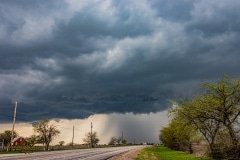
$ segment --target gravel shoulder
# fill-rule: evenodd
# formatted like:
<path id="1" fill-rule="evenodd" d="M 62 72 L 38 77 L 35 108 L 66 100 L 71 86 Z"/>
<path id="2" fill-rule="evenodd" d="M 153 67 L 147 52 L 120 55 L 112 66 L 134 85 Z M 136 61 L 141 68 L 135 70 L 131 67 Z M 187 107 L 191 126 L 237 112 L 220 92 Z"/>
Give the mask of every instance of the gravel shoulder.
<path id="1" fill-rule="evenodd" d="M 136 149 L 126 152 L 123 153 L 113 157 L 107 160 L 132 160 L 136 158 L 138 154 L 143 148 L 139 148 L 137 149 Z"/>

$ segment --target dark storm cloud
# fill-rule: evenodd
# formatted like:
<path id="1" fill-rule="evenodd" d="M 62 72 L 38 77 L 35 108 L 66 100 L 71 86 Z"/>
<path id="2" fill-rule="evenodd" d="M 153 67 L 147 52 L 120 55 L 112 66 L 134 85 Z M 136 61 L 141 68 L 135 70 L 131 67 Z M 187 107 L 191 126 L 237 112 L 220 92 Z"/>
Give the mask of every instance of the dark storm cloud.
<path id="1" fill-rule="evenodd" d="M 0 100 L 0 112 L 7 116 L 0 116 L 2 120 L 7 120 L 12 113 L 14 100 L 19 102 L 19 119 L 32 120 L 46 118 L 83 118 L 96 113 L 125 113 L 129 112 L 136 113 L 146 113 L 162 111 L 167 109 L 171 99 L 187 98 L 197 92 L 198 85 L 206 79 L 215 80 L 225 73 L 234 76 L 239 76 L 239 61 L 240 57 L 239 50 L 240 35 L 239 28 L 240 3 L 236 0 L 228 1 L 218 0 L 209 2 L 204 0 L 198 1 L 183 0 L 179 1 L 118 1 L 110 0 L 93 2 L 68 0 L 69 1 L 52 1 L 48 2 L 36 1 L 32 2 L 26 1 L 0 1 L 0 8 Z"/>
<path id="2" fill-rule="evenodd" d="M 196 0 L 189 0 L 173 1 L 175 0 L 162 1 L 154 0 L 151 5 L 154 10 L 156 11 L 158 16 L 168 20 L 171 21 L 187 21 L 191 19 L 191 12 L 189 11 L 193 10 L 194 6 L 194 4 L 198 1 Z"/>
<path id="3" fill-rule="evenodd" d="M 239 27 L 236 27 L 240 25 L 240 21 L 238 19 L 239 10 L 238 5 L 239 7 L 239 2 L 235 1 L 232 1 L 232 3 L 226 3 L 223 1 L 214 1 L 207 3 L 204 1 L 198 3 L 198 5 L 195 5 L 195 12 L 192 12 L 191 15 L 193 19 L 186 27 L 187 30 L 193 31 L 197 31 L 202 32 L 204 36 L 209 37 L 214 36 L 218 36 L 225 33 L 238 32 L 240 31 Z"/>

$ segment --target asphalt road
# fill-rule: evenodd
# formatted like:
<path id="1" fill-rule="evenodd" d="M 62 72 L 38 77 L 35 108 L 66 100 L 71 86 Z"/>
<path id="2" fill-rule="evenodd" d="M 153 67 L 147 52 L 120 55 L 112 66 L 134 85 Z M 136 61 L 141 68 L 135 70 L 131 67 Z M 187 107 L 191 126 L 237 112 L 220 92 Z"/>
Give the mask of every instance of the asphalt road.
<path id="1" fill-rule="evenodd" d="M 145 146 L 129 146 L 125 147 L 119 147 L 99 148 L 88 149 L 68 150 L 56 151 L 42 152 L 38 152 L 27 154 L 24 153 L 20 154 L 10 154 L 0 155 L 0 160 L 106 160 L 112 157 L 121 153 L 129 151 L 135 149 L 139 148 L 143 148 Z"/>

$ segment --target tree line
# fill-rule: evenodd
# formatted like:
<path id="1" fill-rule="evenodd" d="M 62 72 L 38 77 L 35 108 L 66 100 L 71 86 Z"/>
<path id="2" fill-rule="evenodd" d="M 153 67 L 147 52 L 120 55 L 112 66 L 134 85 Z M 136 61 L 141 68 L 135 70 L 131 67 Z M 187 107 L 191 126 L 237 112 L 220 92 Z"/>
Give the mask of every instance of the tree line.
<path id="1" fill-rule="evenodd" d="M 50 143 L 52 142 L 54 138 L 58 136 L 60 133 L 55 124 L 52 123 L 51 124 L 49 119 L 43 119 L 45 120 L 37 121 L 39 122 L 33 124 L 33 128 L 34 134 L 28 137 L 24 137 L 27 142 L 28 143 L 23 145 L 33 146 L 36 144 L 43 144 L 44 148 L 44 150 L 48 150 L 49 148 Z M 4 141 L 4 145 L 8 147 L 8 148 L 11 147 L 11 138 L 12 138 L 15 138 L 19 136 L 19 135 L 15 130 L 13 136 L 13 137 L 12 136 L 12 131 L 8 130 L 7 130 L 2 133 L 0 133 L 0 139 Z M 11 151 L 11 148 L 10 149 Z"/>
<path id="2" fill-rule="evenodd" d="M 169 111 L 169 115 L 171 119 L 168 125 L 164 127 L 160 130 L 159 138 L 163 144 L 173 149 L 179 150 L 188 151 L 192 154 L 192 149 L 191 144 L 194 142 L 198 142 L 203 141 L 207 143 L 209 147 L 208 153 L 210 157 L 215 158 L 217 157 L 222 159 L 227 158 L 237 159 L 240 158 L 240 96 L 240 78 L 232 78 L 225 74 L 221 79 L 216 82 L 204 82 L 200 87 L 202 90 L 202 94 L 195 95 L 189 100 L 181 100 L 178 102 L 173 102 L 173 107 Z"/>
<path id="3" fill-rule="evenodd" d="M 44 150 L 49 150 L 50 143 L 61 133 L 60 131 L 54 123 L 51 123 L 49 119 L 45 119 L 32 124 L 33 128 L 34 134 L 28 137 L 24 137 L 27 142 L 26 146 L 32 147 L 37 144 L 41 144 L 44 146 Z M 97 132 L 86 132 L 84 139 L 83 137 L 83 142 L 90 147 L 94 147 L 98 144 L 100 140 L 98 137 Z M 10 147 L 11 147 L 10 142 L 11 144 L 12 131 L 8 130 L 7 130 L 2 133 L 0 133 L 0 140 L 3 141 L 5 146 Z M 111 138 L 108 144 L 111 145 L 123 144 L 127 144 L 127 140 L 122 138 L 118 138 L 112 137 Z M 19 136 L 19 134 L 15 131 L 14 130 L 13 138 L 15 138 Z M 58 146 L 62 146 L 66 143 L 64 141 L 60 141 Z M 72 141 L 66 145 L 72 146 L 74 145 Z"/>

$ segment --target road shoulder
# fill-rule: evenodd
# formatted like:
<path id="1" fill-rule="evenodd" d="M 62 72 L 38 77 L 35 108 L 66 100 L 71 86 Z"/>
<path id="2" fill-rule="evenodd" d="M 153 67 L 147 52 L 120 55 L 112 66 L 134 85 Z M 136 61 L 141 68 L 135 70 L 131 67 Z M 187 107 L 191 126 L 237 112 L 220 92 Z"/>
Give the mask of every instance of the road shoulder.
<path id="1" fill-rule="evenodd" d="M 138 153 L 144 148 L 137 148 L 139 149 L 134 149 L 120 154 L 113 157 L 107 160 L 132 160 L 137 157 Z"/>

